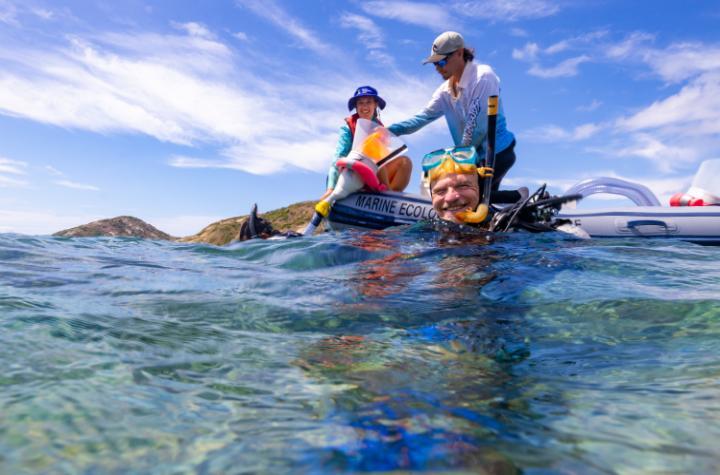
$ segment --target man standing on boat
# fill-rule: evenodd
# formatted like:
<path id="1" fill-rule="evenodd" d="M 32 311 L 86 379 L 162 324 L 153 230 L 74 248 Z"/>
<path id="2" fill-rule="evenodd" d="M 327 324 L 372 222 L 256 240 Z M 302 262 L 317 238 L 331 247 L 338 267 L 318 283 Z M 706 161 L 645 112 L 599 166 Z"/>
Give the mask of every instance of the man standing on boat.
<path id="1" fill-rule="evenodd" d="M 472 146 L 477 149 L 478 157 L 485 157 L 485 149 L 487 141 L 487 112 L 488 96 L 499 95 L 499 79 L 490 66 L 473 63 L 474 54 L 471 49 L 466 48 L 463 37 L 457 32 L 447 31 L 438 36 L 433 43 L 431 55 L 424 60 L 423 64 L 432 63 L 445 81 L 437 89 L 424 109 L 410 119 L 391 125 L 388 129 L 396 135 L 411 134 L 444 115 L 456 146 Z M 515 141 L 514 135 L 506 128 L 506 121 L 500 100 L 497 114 L 496 153 L 492 190 L 497 191 L 503 177 L 512 166 L 516 159 L 514 151 Z"/>

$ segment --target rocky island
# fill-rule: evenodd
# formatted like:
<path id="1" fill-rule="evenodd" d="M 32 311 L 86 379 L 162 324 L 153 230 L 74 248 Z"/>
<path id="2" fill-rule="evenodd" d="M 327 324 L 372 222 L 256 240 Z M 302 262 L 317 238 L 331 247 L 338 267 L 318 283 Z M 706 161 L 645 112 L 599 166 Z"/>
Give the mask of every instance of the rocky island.
<path id="1" fill-rule="evenodd" d="M 100 220 L 76 227 L 60 231 L 53 234 L 53 236 L 72 237 L 134 237 L 150 239 L 167 240 L 174 240 L 178 239 L 167 234 L 140 219 L 130 216 L 121 216 L 113 218 Z"/>
<path id="2" fill-rule="evenodd" d="M 174 237 L 137 218 L 130 216 L 123 216 L 95 221 L 84 225 L 56 232 L 52 236 L 77 237 L 129 237 L 195 243 L 206 243 L 216 245 L 225 245 L 237 239 L 241 224 L 247 220 L 247 215 L 224 219 L 210 224 L 194 235 L 183 237 Z M 257 215 L 269 222 L 277 231 L 299 231 L 309 222 L 314 211 L 314 201 L 305 201 Z"/>

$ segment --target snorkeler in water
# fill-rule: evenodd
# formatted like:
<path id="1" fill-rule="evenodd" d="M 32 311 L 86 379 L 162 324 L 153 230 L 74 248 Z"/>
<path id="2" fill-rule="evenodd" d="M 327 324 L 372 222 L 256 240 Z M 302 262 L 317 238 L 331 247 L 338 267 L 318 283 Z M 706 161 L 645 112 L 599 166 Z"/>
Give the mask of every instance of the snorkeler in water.
<path id="1" fill-rule="evenodd" d="M 551 221 L 551 217 L 564 202 L 580 200 L 583 196 L 575 195 L 552 198 L 543 186 L 531 195 L 525 188 L 518 193 L 519 199 L 511 205 L 503 208 L 487 206 L 483 201 L 482 181 L 492 176 L 492 170 L 482 167 L 477 167 L 476 152 L 472 147 L 458 147 L 448 149 L 443 149 L 427 154 L 422 161 L 423 171 L 430 184 L 430 193 L 433 207 L 439 218 L 444 221 L 483 227 L 489 231 L 502 232 L 522 229 L 533 232 L 552 231 L 557 228 L 558 221 Z"/>
<path id="2" fill-rule="evenodd" d="M 237 241 L 244 241 L 256 238 L 265 239 L 276 237 L 284 237 L 288 238 L 293 237 L 299 237 L 302 235 L 293 231 L 280 232 L 274 229 L 272 225 L 266 220 L 257 216 L 257 204 L 253 204 L 250 212 L 246 220 L 241 224 L 237 239 Z"/>

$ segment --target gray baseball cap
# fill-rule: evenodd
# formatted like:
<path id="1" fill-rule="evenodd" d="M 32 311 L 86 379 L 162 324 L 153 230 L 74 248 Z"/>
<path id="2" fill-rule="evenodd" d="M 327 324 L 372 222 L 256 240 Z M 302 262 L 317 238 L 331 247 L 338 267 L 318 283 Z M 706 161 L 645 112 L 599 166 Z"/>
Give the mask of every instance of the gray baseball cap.
<path id="1" fill-rule="evenodd" d="M 459 49 L 464 48 L 464 40 L 461 34 L 453 31 L 446 31 L 438 36 L 433 43 L 431 51 L 431 55 L 424 60 L 422 64 L 434 63 L 442 59 L 451 53 Z"/>

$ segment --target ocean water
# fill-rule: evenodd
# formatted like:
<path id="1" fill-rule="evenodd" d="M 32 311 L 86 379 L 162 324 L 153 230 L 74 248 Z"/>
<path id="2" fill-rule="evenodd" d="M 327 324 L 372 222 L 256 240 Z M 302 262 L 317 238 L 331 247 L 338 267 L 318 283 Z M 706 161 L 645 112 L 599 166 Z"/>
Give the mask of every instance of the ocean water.
<path id="1" fill-rule="evenodd" d="M 720 457 L 720 249 L 672 240 L 575 240 L 559 234 L 462 236 L 418 226 L 375 232 L 348 232 L 284 241 L 253 241 L 221 247 L 111 238 L 87 239 L 0 235 L 0 473 L 154 473 L 306 473 L 414 471 L 465 473 L 719 473 Z"/>

